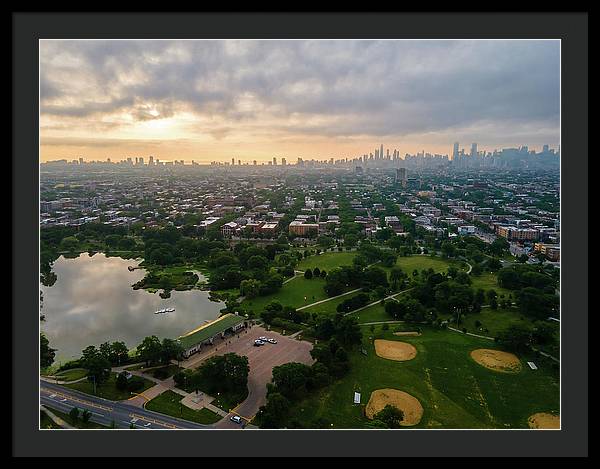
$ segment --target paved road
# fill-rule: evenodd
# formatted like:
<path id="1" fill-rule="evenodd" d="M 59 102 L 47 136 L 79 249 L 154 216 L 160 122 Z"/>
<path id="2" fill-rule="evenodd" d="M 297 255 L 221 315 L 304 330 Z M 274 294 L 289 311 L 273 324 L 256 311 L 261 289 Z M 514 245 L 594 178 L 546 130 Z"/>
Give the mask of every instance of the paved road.
<path id="1" fill-rule="evenodd" d="M 117 428 L 130 428 L 131 424 L 138 429 L 195 429 L 212 428 L 212 425 L 204 425 L 172 417 L 154 412 L 128 404 L 127 401 L 121 402 L 111 401 L 76 391 L 60 385 L 40 380 L 40 403 L 50 409 L 54 409 L 67 414 L 75 405 L 81 410 L 86 409 L 92 413 L 91 421 L 110 427 L 113 419 Z"/>

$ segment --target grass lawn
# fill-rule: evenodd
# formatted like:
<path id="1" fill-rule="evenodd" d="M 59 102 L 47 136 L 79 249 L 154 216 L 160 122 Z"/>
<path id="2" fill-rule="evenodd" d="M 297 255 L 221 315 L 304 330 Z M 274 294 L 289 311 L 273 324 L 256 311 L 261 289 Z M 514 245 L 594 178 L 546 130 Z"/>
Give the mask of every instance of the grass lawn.
<path id="1" fill-rule="evenodd" d="M 146 375 L 154 377 L 158 379 L 166 379 L 172 376 L 176 373 L 181 369 L 179 366 L 172 364 L 160 367 L 153 367 L 147 371 L 142 367 L 137 369 Z M 159 377 L 155 376 L 155 372 L 162 372 L 162 371 L 166 372 L 165 377 Z"/>
<path id="2" fill-rule="evenodd" d="M 348 316 L 355 318 L 360 323 L 395 320 L 394 318 L 387 314 L 383 306 L 378 304 Z"/>
<path id="3" fill-rule="evenodd" d="M 105 429 L 110 427 L 108 427 L 95 422 L 89 421 L 85 424 L 81 419 L 82 410 L 80 408 L 79 418 L 74 422 L 69 415 L 54 409 L 50 408 L 51 412 L 72 426 L 79 429 Z"/>
<path id="4" fill-rule="evenodd" d="M 312 313 L 316 313 L 326 315 L 335 315 L 337 312 L 336 307 L 341 303 L 356 296 L 361 293 L 360 291 L 355 293 L 346 295 L 309 308 L 302 310 L 305 312 Z M 376 301 L 374 300 L 369 300 L 369 302 Z"/>
<path id="5" fill-rule="evenodd" d="M 343 265 L 351 266 L 353 259 L 356 255 L 356 251 L 352 251 L 348 252 L 329 252 L 318 255 L 313 255 L 299 262 L 295 269 L 303 271 L 309 268 L 313 270 L 316 266 L 321 270 L 325 270 L 328 272 Z"/>
<path id="6" fill-rule="evenodd" d="M 97 387 L 97 396 L 106 399 L 116 401 L 128 399 L 132 397 L 132 393 L 127 390 L 120 390 L 116 388 L 116 373 L 111 373 L 111 374 L 108 380 Z M 94 394 L 93 389 L 93 383 L 87 380 L 76 383 L 64 385 L 65 386 L 87 394 Z M 149 380 L 142 378 L 138 378 L 144 380 L 144 387 L 134 392 L 139 393 L 144 391 L 155 385 L 155 383 Z"/>
<path id="7" fill-rule="evenodd" d="M 514 299 L 516 292 L 500 287 L 497 282 L 497 278 L 496 274 L 488 272 L 484 272 L 478 276 L 470 275 L 472 282 L 471 286 L 475 291 L 478 289 L 482 289 L 486 291 L 494 289 L 498 295 L 499 300 L 501 294 L 505 295 L 506 299 L 511 293 Z M 485 303 L 488 303 L 487 297 Z"/>
<path id="8" fill-rule="evenodd" d="M 419 271 L 431 268 L 436 272 L 446 272 L 450 265 L 454 265 L 458 268 L 460 268 L 460 263 L 456 261 L 444 259 L 437 257 L 432 257 L 428 255 L 414 255 L 405 257 L 399 256 L 396 263 L 410 278 L 415 269 Z"/>
<path id="9" fill-rule="evenodd" d="M 486 369 L 471 359 L 470 352 L 478 348 L 496 348 L 494 342 L 449 331 L 421 327 L 423 334 L 417 337 L 400 337 L 392 335 L 393 326 L 387 331 L 382 331 L 380 326 L 376 326 L 375 337 L 408 342 L 414 345 L 418 352 L 414 359 L 404 362 L 389 360 L 376 356 L 373 344 L 368 338 L 371 333 L 365 325 L 363 345 L 367 352 L 367 357 L 355 350 L 350 353 L 351 369 L 348 375 L 292 406 L 290 420 L 305 428 L 325 427 L 330 428 L 363 428 L 368 426 L 368 420 L 364 415 L 364 409 L 372 392 L 378 389 L 391 388 L 402 390 L 416 397 L 424 408 L 423 418 L 416 428 L 528 428 L 527 418 L 535 412 L 559 412 L 559 377 L 551 362 L 537 357 L 533 360 L 540 369 L 533 371 L 524 362 L 531 357 L 520 356 L 524 368 L 517 374 L 500 373 Z M 354 391 L 362 392 L 361 405 L 353 405 L 352 400 Z"/>
<path id="10" fill-rule="evenodd" d="M 179 402 L 184 398 L 175 392 L 168 390 L 146 403 L 145 408 L 157 412 L 168 415 L 173 417 L 180 418 L 202 424 L 211 424 L 221 420 L 222 417 L 208 409 L 204 408 L 197 410 L 189 408 Z"/>
<path id="11" fill-rule="evenodd" d="M 315 278 L 308 280 L 301 276 L 298 277 L 282 286 L 280 290 L 270 295 L 247 299 L 242 302 L 242 306 L 246 307 L 256 313 L 262 312 L 265 306 L 272 301 L 278 301 L 284 306 L 298 307 L 328 298 L 324 290 L 325 280 L 320 278 Z"/>
<path id="12" fill-rule="evenodd" d="M 487 307 L 482 309 L 480 313 L 476 313 L 465 315 L 461 318 L 460 328 L 465 327 L 468 332 L 495 337 L 497 333 L 508 328 L 510 326 L 515 324 L 531 326 L 532 321 L 520 313 L 517 308 L 505 309 L 498 308 L 497 311 Z M 477 320 L 483 325 L 479 328 L 474 327 Z M 452 322 L 452 327 L 457 327 Z M 489 330 L 486 333 L 485 329 Z"/>
<path id="13" fill-rule="evenodd" d="M 76 368 L 72 369 L 66 370 L 54 376 L 63 381 L 73 381 L 85 377 L 87 373 L 87 370 L 82 368 Z"/>

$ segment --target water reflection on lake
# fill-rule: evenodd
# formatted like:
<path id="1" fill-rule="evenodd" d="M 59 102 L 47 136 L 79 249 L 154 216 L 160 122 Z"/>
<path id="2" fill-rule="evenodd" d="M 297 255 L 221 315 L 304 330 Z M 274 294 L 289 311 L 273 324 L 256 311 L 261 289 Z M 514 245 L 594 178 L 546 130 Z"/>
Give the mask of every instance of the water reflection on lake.
<path id="1" fill-rule="evenodd" d="M 144 270 L 129 271 L 127 267 L 131 265 L 136 266 L 140 261 L 109 257 L 99 252 L 92 257 L 85 253 L 74 259 L 67 259 L 61 256 L 53 265 L 53 270 L 57 275 L 57 282 L 51 287 L 40 286 L 43 293 L 43 307 L 41 311 L 46 320 L 41 323 L 41 329 L 49 339 L 50 346 L 57 349 L 56 362 L 68 360 L 78 356 L 87 345 L 98 345 L 105 341 L 124 341 L 130 349 L 139 344 L 144 337 L 155 334 L 160 338 L 174 338 L 200 325 L 206 320 L 217 318 L 225 303 L 209 301 L 207 292 L 198 290 L 184 291 L 172 291 L 169 299 L 161 299 L 158 293 L 150 293 L 144 290 L 133 290 L 131 285 L 143 278 L 145 274 Z M 158 309 L 174 307 L 174 312 L 163 314 L 154 314 Z"/>

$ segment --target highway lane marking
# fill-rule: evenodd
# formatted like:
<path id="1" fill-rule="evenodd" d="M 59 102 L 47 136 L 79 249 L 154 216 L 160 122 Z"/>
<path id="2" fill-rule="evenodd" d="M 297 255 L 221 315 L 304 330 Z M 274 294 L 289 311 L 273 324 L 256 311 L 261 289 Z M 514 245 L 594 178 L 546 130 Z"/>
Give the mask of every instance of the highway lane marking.
<path id="1" fill-rule="evenodd" d="M 159 425 L 164 426 L 175 429 L 180 428 L 174 425 L 163 422 L 150 418 L 134 414 L 130 414 L 130 417 L 137 419 L 134 421 L 140 420 L 144 420 L 144 421 L 153 423 Z M 132 422 L 133 424 L 133 419 Z"/>
<path id="2" fill-rule="evenodd" d="M 90 406 L 96 408 L 111 412 L 114 410 L 109 407 L 103 406 L 99 404 L 96 404 L 92 402 L 84 400 L 74 397 L 58 392 L 50 395 L 49 398 L 58 397 L 56 396 L 62 397 L 61 402 L 65 402 L 69 400 Z"/>

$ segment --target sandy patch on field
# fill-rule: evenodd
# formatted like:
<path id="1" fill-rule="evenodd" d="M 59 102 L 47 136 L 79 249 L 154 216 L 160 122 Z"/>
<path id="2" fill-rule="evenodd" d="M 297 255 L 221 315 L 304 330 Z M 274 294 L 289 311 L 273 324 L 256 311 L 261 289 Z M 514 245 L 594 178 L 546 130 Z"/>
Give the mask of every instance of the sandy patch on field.
<path id="1" fill-rule="evenodd" d="M 404 418 L 400 425 L 405 426 L 412 426 L 419 423 L 423 414 L 423 408 L 418 399 L 407 393 L 399 390 L 386 388 L 388 389 L 380 389 L 372 392 L 368 403 L 365 410 L 367 418 L 371 419 L 387 405 L 391 405 L 401 410 L 404 414 Z"/>
<path id="2" fill-rule="evenodd" d="M 399 336 L 420 336 L 421 334 L 421 333 L 414 331 L 403 331 L 399 332 L 394 332 L 394 335 Z"/>
<path id="3" fill-rule="evenodd" d="M 374 341 L 376 354 L 381 357 L 392 360 L 401 361 L 411 360 L 416 356 L 417 352 L 413 345 L 403 342 L 378 339 Z"/>
<path id="4" fill-rule="evenodd" d="M 528 418 L 528 423 L 530 428 L 537 429 L 560 429 L 560 416 L 547 413 L 535 413 Z"/>
<path id="5" fill-rule="evenodd" d="M 494 371 L 511 372 L 515 373 L 521 371 L 521 364 L 518 358 L 512 353 L 489 349 L 478 349 L 472 351 L 470 355 L 476 362 L 485 367 Z"/>

